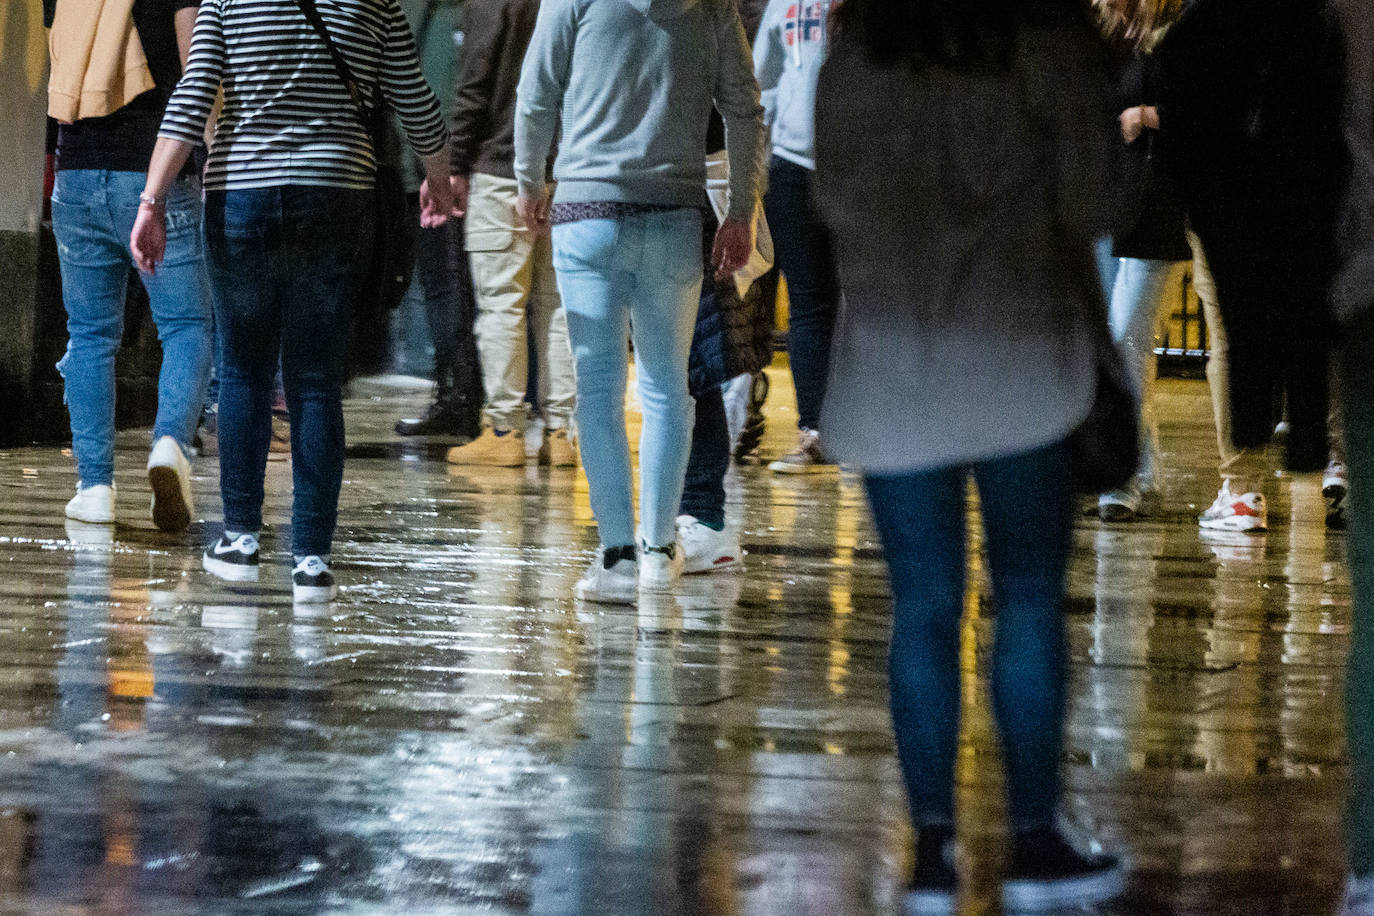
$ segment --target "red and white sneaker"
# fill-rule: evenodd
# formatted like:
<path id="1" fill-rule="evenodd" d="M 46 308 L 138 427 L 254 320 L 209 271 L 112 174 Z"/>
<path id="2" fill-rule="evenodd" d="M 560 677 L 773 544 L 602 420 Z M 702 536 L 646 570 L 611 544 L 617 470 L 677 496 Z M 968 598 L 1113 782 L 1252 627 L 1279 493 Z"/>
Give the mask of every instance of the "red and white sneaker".
<path id="1" fill-rule="evenodd" d="M 1256 491 L 1233 495 L 1230 489 L 1230 481 L 1225 481 L 1215 501 L 1199 518 L 1199 524 L 1203 529 L 1239 532 L 1258 532 L 1267 529 L 1267 510 L 1264 496 Z"/>

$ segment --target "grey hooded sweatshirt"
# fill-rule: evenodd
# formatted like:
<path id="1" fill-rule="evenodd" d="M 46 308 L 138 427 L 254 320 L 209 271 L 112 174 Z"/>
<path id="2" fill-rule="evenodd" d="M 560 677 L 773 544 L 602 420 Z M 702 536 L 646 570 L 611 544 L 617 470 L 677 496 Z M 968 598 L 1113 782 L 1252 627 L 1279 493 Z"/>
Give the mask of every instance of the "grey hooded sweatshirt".
<path id="1" fill-rule="evenodd" d="M 654 205 L 700 206 L 704 204 L 706 135 L 713 103 L 724 119 L 731 178 L 729 217 L 750 219 L 760 190 L 764 149 L 761 107 L 744 29 L 733 0 L 543 0 L 517 91 L 515 135 L 515 171 L 522 195 L 541 196 L 545 185 L 544 163 L 561 123 L 558 154 L 555 161 L 556 203 L 619 202 Z"/>
<path id="2" fill-rule="evenodd" d="M 762 91 L 766 127 L 770 134 L 773 155 L 814 171 L 814 125 L 818 74 L 825 59 L 828 42 L 828 20 L 836 0 L 770 0 L 763 17 L 753 51 L 755 72 Z"/>

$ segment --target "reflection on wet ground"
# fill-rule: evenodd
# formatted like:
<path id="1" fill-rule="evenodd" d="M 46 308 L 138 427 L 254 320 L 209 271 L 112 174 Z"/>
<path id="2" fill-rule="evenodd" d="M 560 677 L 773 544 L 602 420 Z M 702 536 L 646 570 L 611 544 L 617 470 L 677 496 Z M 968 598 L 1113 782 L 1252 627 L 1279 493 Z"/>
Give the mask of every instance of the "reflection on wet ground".
<path id="1" fill-rule="evenodd" d="M 389 425 L 422 401 L 426 391 L 362 383 L 348 405 L 351 447 L 336 560 L 345 589 L 338 603 L 312 613 L 291 609 L 285 550 L 290 465 L 271 464 L 265 548 L 278 561 L 254 587 L 227 587 L 200 572 L 197 549 L 210 523 L 184 536 L 159 535 L 145 521 L 139 433 L 121 438 L 120 511 L 129 521 L 113 530 L 62 523 L 74 474 L 58 449 L 0 452 L 0 910 L 79 913 L 273 912 L 457 912 L 565 914 L 860 914 L 890 912 L 910 845 L 884 700 L 887 584 L 855 478 L 775 478 L 757 466 L 732 471 L 729 492 L 750 558 L 745 574 L 699 578 L 635 611 L 576 604 L 569 595 L 595 541 L 581 473 L 546 469 L 466 471 L 444 465 L 441 448 L 397 444 Z M 1339 713 L 1349 604 L 1342 537 L 1325 532 L 1316 479 L 1276 479 L 1267 536 L 1203 539 L 1192 519 L 1214 496 L 1213 439 L 1201 383 L 1161 383 L 1168 486 L 1163 515 L 1127 527 L 1081 522 L 1070 583 L 1071 685 L 1066 812 L 1127 852 L 1135 869 L 1128 896 L 1103 914 L 1329 913 L 1342 869 L 1339 829 L 1346 770 Z M 960 818 L 974 888 L 964 912 L 989 914 L 1002 837 L 997 756 L 980 679 L 992 626 L 978 574 L 963 643 L 968 700 L 959 774 Z M 791 444 L 790 382 L 776 370 L 766 453 Z M 195 485 L 202 517 L 218 518 L 215 463 L 200 461 Z"/>

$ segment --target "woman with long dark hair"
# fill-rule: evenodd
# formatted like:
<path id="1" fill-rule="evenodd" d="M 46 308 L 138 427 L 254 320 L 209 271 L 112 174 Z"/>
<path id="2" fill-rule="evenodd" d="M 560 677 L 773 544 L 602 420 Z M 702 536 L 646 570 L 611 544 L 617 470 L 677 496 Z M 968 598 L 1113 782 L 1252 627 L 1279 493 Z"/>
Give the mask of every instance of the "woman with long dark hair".
<path id="1" fill-rule="evenodd" d="M 996 615 L 991 677 L 993 709 L 1004 752 L 1011 844 L 1002 897 L 1007 908 L 1053 910 L 1110 898 L 1124 885 L 1124 866 L 1116 858 L 1077 849 L 1058 822 L 1065 694 L 1064 583 L 1075 504 L 1069 436 L 1087 415 L 1094 396 L 1098 338 L 1104 305 L 1092 255 L 1093 240 L 1104 232 L 1117 139 L 1110 68 L 1092 17 L 1076 3 L 1008 0 L 847 0 L 834 16 L 834 43 L 819 82 L 816 141 L 819 199 L 835 237 L 845 297 L 837 328 L 831 380 L 820 431 L 838 460 L 862 470 L 890 572 L 895 605 L 889 667 L 893 726 L 917 835 L 916 863 L 905 907 L 909 914 L 955 912 L 953 784 L 961 705 L 959 647 L 965 591 L 966 483 L 971 474 L 979 490 Z"/>

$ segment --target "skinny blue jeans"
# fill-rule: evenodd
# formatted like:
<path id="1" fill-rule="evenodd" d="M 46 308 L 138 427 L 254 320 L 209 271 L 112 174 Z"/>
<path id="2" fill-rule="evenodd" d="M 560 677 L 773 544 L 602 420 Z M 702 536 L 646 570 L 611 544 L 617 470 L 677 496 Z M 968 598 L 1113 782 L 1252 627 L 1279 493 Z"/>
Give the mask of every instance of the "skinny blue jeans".
<path id="1" fill-rule="evenodd" d="M 133 262 L 129 241 L 146 178 L 145 173 L 101 170 L 65 170 L 57 172 L 52 199 L 53 225 L 57 243 L 69 335 L 68 350 L 56 366 L 63 376 L 79 479 L 84 487 L 113 483 L 115 432 L 115 364 L 124 329 L 125 301 Z M 190 180 L 180 180 L 169 191 L 166 213 L 167 241 L 164 261 L 153 274 L 140 274 L 163 349 L 153 441 L 171 435 L 188 451 L 204 401 L 212 357 L 211 299 L 205 269 L 200 231 L 201 203 L 198 188 Z"/>
<path id="2" fill-rule="evenodd" d="M 560 294 L 566 310 L 577 380 L 576 415 L 582 459 L 602 545 L 610 547 L 635 544 L 633 489 L 624 408 L 628 367 L 626 341 L 633 340 L 637 385 L 643 416 L 639 453 L 642 538 L 651 546 L 669 545 L 675 541 L 675 521 L 682 495 L 694 420 L 687 371 L 702 279 L 702 214 L 693 208 L 644 213 L 613 219 L 589 219 L 558 225 L 553 228 L 553 257 Z"/>
<path id="3" fill-rule="evenodd" d="M 1069 474 L 1070 452 L 1063 442 L 1022 454 L 990 459 L 967 467 L 955 466 L 891 475 L 867 475 L 865 482 L 890 574 L 894 611 L 889 661 L 890 704 L 900 764 L 915 826 L 954 824 L 954 780 L 960 717 L 960 634 L 965 592 L 966 481 L 971 472 L 979 489 L 996 616 L 991 678 L 994 717 L 1002 740 L 1010 822 L 1017 831 L 1050 825 L 1058 807 L 1065 703 L 1066 652 L 1062 613 L 1075 502 Z"/>
<path id="4" fill-rule="evenodd" d="M 261 529 L 265 470 L 271 435 L 271 414 L 277 370 L 280 366 L 291 423 L 293 498 L 291 539 L 293 556 L 328 556 L 336 524 L 345 455 L 345 434 L 341 395 L 353 311 L 369 264 L 374 228 L 373 191 L 287 185 L 267 188 L 209 192 L 207 196 L 205 232 L 221 349 L 218 433 L 225 530 L 255 533 Z"/>

